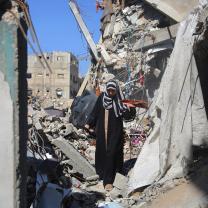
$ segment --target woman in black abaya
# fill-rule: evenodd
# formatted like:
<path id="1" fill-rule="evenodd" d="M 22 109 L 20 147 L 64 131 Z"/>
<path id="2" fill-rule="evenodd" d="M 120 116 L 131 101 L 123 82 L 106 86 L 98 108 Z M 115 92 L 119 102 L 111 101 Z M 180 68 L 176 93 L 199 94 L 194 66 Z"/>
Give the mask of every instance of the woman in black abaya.
<path id="1" fill-rule="evenodd" d="M 116 173 L 117 172 L 121 173 L 123 165 L 123 143 L 124 145 L 123 136 L 123 125 L 122 116 L 124 112 L 128 111 L 128 107 L 120 101 L 124 99 L 122 93 L 117 83 L 113 79 L 106 84 L 106 91 L 99 96 L 94 108 L 89 118 L 87 123 L 86 128 L 90 129 L 95 127 L 96 135 L 96 142 L 95 165 L 96 171 L 100 178 L 103 182 L 104 188 L 108 191 L 112 190 L 113 186 L 112 185 L 114 181 Z"/>

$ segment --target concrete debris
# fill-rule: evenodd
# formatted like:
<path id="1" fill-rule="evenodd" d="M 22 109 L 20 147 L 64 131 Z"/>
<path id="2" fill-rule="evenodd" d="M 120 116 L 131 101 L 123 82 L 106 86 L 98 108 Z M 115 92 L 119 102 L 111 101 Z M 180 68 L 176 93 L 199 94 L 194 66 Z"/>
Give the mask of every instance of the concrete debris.
<path id="1" fill-rule="evenodd" d="M 43 110 L 39 111 L 33 111 L 33 114 L 29 116 L 32 117 L 32 124 L 30 139 L 28 142 L 29 146 L 34 152 L 33 145 L 39 145 L 32 142 L 39 142 L 37 141 L 33 141 L 35 134 L 41 138 L 38 138 L 44 140 L 42 145 L 47 144 L 48 148 L 52 148 L 55 152 L 57 151 L 62 154 L 68 159 L 68 164 L 72 166 L 76 172 L 82 173 L 84 178 L 96 175 L 95 174 L 95 170 L 85 158 L 89 156 L 91 161 L 93 159 L 91 155 L 92 155 L 95 148 L 90 146 L 89 141 L 91 140 L 86 140 L 87 138 L 86 133 L 83 133 L 83 131 L 78 131 L 72 124 L 68 123 L 69 118 L 67 119 L 63 117 L 51 116 Z M 84 139 L 78 142 L 77 139 Z M 48 153 L 52 153 L 51 150 L 48 150 Z M 41 150 L 42 155 L 44 151 Z M 85 150 L 87 154 L 85 156 Z M 50 142 L 50 144 L 46 143 Z M 60 156 L 62 155 L 57 155 Z"/>
<path id="2" fill-rule="evenodd" d="M 145 100 L 145 103 L 149 103 L 149 109 L 137 109 L 134 121 L 124 122 L 124 169 L 122 174 L 117 173 L 113 185 L 113 191 L 106 192 L 101 181 L 95 171 L 95 135 L 85 131 L 84 126 L 96 101 L 97 97 L 94 92 L 85 91 L 83 95 L 74 99 L 70 110 L 62 108 L 44 108 L 41 102 L 36 99 L 29 101 L 28 122 L 29 133 L 28 146 L 28 157 L 34 159 L 38 163 L 44 163 L 45 169 L 36 164 L 36 168 L 32 168 L 29 175 L 30 201 L 34 201 L 35 197 L 33 193 L 35 188 L 37 194 L 42 188 L 37 182 L 41 177 L 48 184 L 38 198 L 42 204 L 46 203 L 44 200 L 49 192 L 56 198 L 56 202 L 64 204 L 64 208 L 83 207 L 135 207 L 152 207 L 159 202 L 155 200 L 163 193 L 167 194 L 177 188 L 188 190 L 190 180 L 199 181 L 190 175 L 197 172 L 195 168 L 191 169 L 188 164 L 192 145 L 200 145 L 207 140 L 205 108 L 203 101 L 196 70 L 196 61 L 192 61 L 193 55 L 194 32 L 200 35 L 200 41 L 206 40 L 205 23 L 202 29 L 196 27 L 198 15 L 192 16 L 180 25 L 171 19 L 165 16 L 144 1 L 128 0 L 123 4 L 119 1 L 110 1 L 102 7 L 104 11 L 101 21 L 102 38 L 96 49 L 100 60 L 93 64 L 87 78 L 88 88 L 104 91 L 104 84 L 111 79 L 115 79 L 119 82 L 127 100 Z M 205 55 L 206 44 L 201 44 L 199 51 L 195 55 L 200 61 Z M 55 189 L 59 189 L 68 194 L 61 198 Z M 202 161 L 199 155 L 194 161 L 200 166 Z M 186 82 L 183 78 L 183 73 L 188 74 Z M 188 167 L 191 173 L 186 179 L 184 176 L 188 174 Z M 193 68 L 187 72 L 183 71 L 190 67 Z M 182 113 L 187 114 L 184 118 L 180 117 Z M 178 90 L 181 86 L 186 92 Z M 50 160 L 50 164 L 46 164 L 46 160 Z M 194 102 L 191 107 L 191 97 Z M 186 134 L 181 134 L 185 128 Z M 197 197 L 202 197 L 197 191 Z M 189 64 L 187 57 L 192 60 Z M 192 87 L 192 80 L 196 88 Z M 202 78 L 202 87 L 204 83 Z"/>
<path id="3" fill-rule="evenodd" d="M 102 75 L 102 79 L 101 77 L 103 83 L 105 83 L 112 79 L 114 79 L 115 75 L 112 75 L 114 74 L 104 72 Z"/>
<path id="4" fill-rule="evenodd" d="M 124 90 L 126 97 L 136 99 L 144 99 L 151 100 L 158 89 L 161 78 L 163 74 L 174 45 L 174 41 L 176 34 L 178 25 L 175 26 L 173 21 L 142 1 L 127 1 L 125 7 L 123 8 L 115 2 L 110 5 L 106 5 L 104 9 L 104 15 L 101 19 L 101 25 L 102 39 L 98 46 L 101 52 L 101 58 L 103 61 L 99 67 L 101 69 L 107 67 L 108 73 L 113 74 L 114 78 L 120 81 L 125 86 L 123 90 Z M 165 51 L 160 50 L 150 56 L 147 51 L 148 47 L 154 46 L 159 45 L 158 47 L 163 47 Z M 105 81 L 102 74 L 95 73 L 91 75 L 93 80 L 98 79 L 101 86 Z M 171 47 L 167 44 L 171 42 Z M 149 80 L 148 82 L 144 82 L 144 80 Z M 92 69 L 92 71 L 96 71 L 96 69 Z M 161 39 L 161 34 L 163 34 Z"/>
<path id="5" fill-rule="evenodd" d="M 117 203 L 113 202 L 109 202 L 111 203 L 100 203 L 98 207 L 101 208 L 122 208 L 122 206 Z"/>
<path id="6" fill-rule="evenodd" d="M 103 59 L 106 65 L 107 66 L 112 65 L 111 58 L 103 45 L 98 45 L 98 51 L 100 52 L 101 56 Z"/>
<path id="7" fill-rule="evenodd" d="M 180 22 L 180 21 L 184 20 L 184 19 L 188 14 L 188 13 L 192 11 L 194 7 L 195 7 L 198 5 L 198 1 L 196 0 L 185 0 L 182 2 L 179 0 L 171 1 L 159 0 L 161 1 L 155 0 L 144 0 L 153 6 L 154 7 L 155 7 L 163 13 L 167 15 L 176 21 Z"/>
<path id="8" fill-rule="evenodd" d="M 197 9 L 187 17 L 180 25 L 174 49 L 168 66 L 162 79 L 158 95 L 155 99 L 157 103 L 156 106 L 155 123 L 154 129 L 148 138 L 146 143 L 138 159 L 130 177 L 129 190 L 130 192 L 134 190 L 156 182 L 162 184 L 166 181 L 176 178 L 181 178 L 188 174 L 189 170 L 189 164 L 192 160 L 192 156 L 193 152 L 192 145 L 199 146 L 207 145 L 207 128 L 208 124 L 206 114 L 205 106 L 202 91 L 203 87 L 199 83 L 199 75 L 202 68 L 195 63 L 200 60 L 202 60 L 193 58 L 193 48 L 196 43 L 193 34 L 197 25 L 199 17 L 202 11 Z M 193 96 L 193 103 L 189 104 L 189 98 Z M 195 108 L 195 105 L 202 107 L 200 108 Z M 194 92 L 190 90 L 194 88 Z"/>
<path id="9" fill-rule="evenodd" d="M 95 181 L 99 179 L 99 176 L 97 175 L 89 177 L 87 177 L 86 180 L 89 181 Z"/>
<path id="10" fill-rule="evenodd" d="M 145 49 L 151 47 L 154 43 L 154 46 L 170 42 L 170 43 L 172 42 L 173 43 L 175 39 L 179 25 L 180 24 L 176 24 L 174 25 L 163 29 L 151 31 L 150 34 L 145 37 L 144 36 L 144 40 L 141 40 L 134 44 L 133 50 L 141 50 L 142 48 Z"/>
<path id="11" fill-rule="evenodd" d="M 70 204 L 70 206 L 81 207 L 82 202 L 90 205 L 86 207 L 94 207 L 95 203 L 98 205 L 101 202 L 105 203 L 107 201 L 111 202 L 120 197 L 126 198 L 126 190 L 128 177 L 120 174 L 117 174 L 112 193 L 108 196 L 103 186 L 95 172 L 95 138 L 82 129 L 78 129 L 71 123 L 69 123 L 70 114 L 67 109 L 60 110 L 54 109 L 47 110 L 42 108 L 37 99 L 34 102 L 29 104 L 28 119 L 30 119 L 29 129 L 28 150 L 28 155 L 30 167 L 35 160 L 35 168 L 31 169 L 30 174 L 27 176 L 31 179 L 27 186 L 31 186 L 31 190 L 36 190 L 37 193 L 43 188 L 35 186 L 37 174 L 40 174 L 40 177 L 46 178 L 44 181 L 50 184 L 42 193 L 38 199 L 40 203 L 47 207 L 52 205 L 47 200 L 49 193 L 54 195 L 54 204 L 62 202 L 66 200 L 65 204 Z M 143 133 L 139 132 L 136 129 L 132 128 L 130 129 L 126 129 L 126 142 L 124 149 L 124 156 L 126 163 L 126 175 L 133 166 L 127 161 L 132 158 L 137 158 L 139 153 L 138 149 L 142 148 L 141 142 L 143 141 Z M 58 193 L 56 193 L 56 188 L 63 189 L 71 193 L 64 197 L 60 198 Z M 127 198 L 117 204 L 121 206 L 128 204 L 133 204 L 133 201 Z M 35 196 L 32 192 L 28 197 L 30 202 L 34 200 Z M 112 74 L 105 74 L 106 78 Z M 54 184 L 54 179 L 59 182 Z M 130 134 L 139 133 L 135 136 Z M 102 199 L 98 202 L 99 197 Z"/>
<path id="12" fill-rule="evenodd" d="M 126 187 L 128 182 L 128 178 L 127 178 L 124 176 L 118 173 L 117 172 L 114 183 L 113 182 L 113 186 L 121 190 L 124 190 Z"/>
<path id="13" fill-rule="evenodd" d="M 89 163 L 87 160 L 82 157 L 81 156 L 77 150 L 63 138 L 59 137 L 59 138 L 52 140 L 52 144 L 59 148 L 69 159 L 67 162 L 70 166 L 72 166 L 74 170 L 80 173 L 82 173 L 84 178 L 85 178 L 96 175 L 95 170 Z"/>

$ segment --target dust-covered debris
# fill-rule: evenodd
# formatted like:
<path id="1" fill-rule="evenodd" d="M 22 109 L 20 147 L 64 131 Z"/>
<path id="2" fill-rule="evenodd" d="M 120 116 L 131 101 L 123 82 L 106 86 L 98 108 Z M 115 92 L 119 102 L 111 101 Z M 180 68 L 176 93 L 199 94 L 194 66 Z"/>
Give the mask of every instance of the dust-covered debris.
<path id="1" fill-rule="evenodd" d="M 164 116 L 157 102 L 162 97 L 157 97 L 161 89 L 160 83 L 166 68 L 170 69 L 169 59 L 175 46 L 175 42 L 176 32 L 179 26 L 173 21 L 142 1 L 129 0 L 122 4 L 118 1 L 111 4 L 102 5 L 98 7 L 104 9 L 103 15 L 101 19 L 101 27 L 102 37 L 97 47 L 97 51 L 100 57 L 100 61 L 92 61 L 90 76 L 88 87 L 95 90 L 97 95 L 104 90 L 104 84 L 111 79 L 116 79 L 122 87 L 126 97 L 130 100 L 144 100 L 148 105 L 149 109 L 137 109 L 135 118 L 133 121 L 125 123 L 125 131 L 124 158 L 125 162 L 123 175 L 118 174 L 115 180 L 112 192 L 106 192 L 103 187 L 102 181 L 100 181 L 94 170 L 95 160 L 95 135 L 86 132 L 83 128 L 90 112 L 83 108 L 87 106 L 93 107 L 90 103 L 95 103 L 96 96 L 87 93 L 76 99 L 72 105 L 72 113 L 65 109 L 44 109 L 37 101 L 30 104 L 28 117 L 29 129 L 28 154 L 30 157 L 37 158 L 42 162 L 47 159 L 54 160 L 58 169 L 59 174 L 52 177 L 56 182 L 49 176 L 38 168 L 33 173 L 31 170 L 30 183 L 33 189 L 36 181 L 37 175 L 41 177 L 47 175 L 47 181 L 62 187 L 64 193 L 67 188 L 68 194 L 64 199 L 64 207 L 150 207 L 152 202 L 163 194 L 175 189 L 178 185 L 189 184 L 191 180 L 191 176 L 184 178 L 179 177 L 171 180 L 155 183 L 156 173 L 160 169 L 159 159 L 159 145 L 158 136 L 169 121 L 165 121 L 161 129 L 161 120 Z M 132 184 L 132 173 L 135 162 L 142 158 L 143 165 L 139 168 L 147 167 L 145 163 L 153 164 L 149 171 L 143 174 L 141 178 L 139 187 L 133 186 L 129 194 L 127 189 L 128 178 Z M 146 175 L 151 175 L 154 168 L 158 169 L 151 178 L 151 182 L 147 179 Z M 154 155 L 155 154 L 158 158 L 151 157 L 152 161 L 148 161 L 144 156 Z M 202 29 L 198 28 L 195 32 L 197 36 Z M 156 34 L 164 36 L 158 41 Z M 206 38 L 206 31 L 200 38 Z M 190 172 L 196 172 L 196 169 L 190 168 Z M 31 193 L 30 200 L 34 197 Z M 82 105 L 85 101 L 88 105 Z M 208 26 L 205 23 L 204 28 Z M 148 44 L 144 43 L 148 40 Z M 139 177 L 134 174 L 134 177 Z"/>

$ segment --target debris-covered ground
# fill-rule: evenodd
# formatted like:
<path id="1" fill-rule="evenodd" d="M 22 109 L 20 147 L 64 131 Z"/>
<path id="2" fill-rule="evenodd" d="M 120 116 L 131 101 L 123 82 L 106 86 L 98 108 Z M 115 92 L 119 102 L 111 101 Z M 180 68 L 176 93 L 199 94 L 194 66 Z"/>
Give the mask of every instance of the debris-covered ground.
<path id="1" fill-rule="evenodd" d="M 129 123 L 124 133 L 125 138 L 124 155 L 125 162 L 124 175 L 118 174 L 115 181 L 113 191 L 110 193 L 105 192 L 102 184 L 95 172 L 94 163 L 95 165 L 95 135 L 91 134 L 82 128 L 77 128 L 71 123 L 69 123 L 71 113 L 67 110 L 56 109 L 52 107 L 43 109 L 38 99 L 34 99 L 28 106 L 28 122 L 29 128 L 28 151 L 28 164 L 29 168 L 28 183 L 28 199 L 30 202 L 35 201 L 34 204 L 41 203 L 47 204 L 47 194 L 55 194 L 55 189 L 58 188 L 64 193 L 56 199 L 56 203 L 60 203 L 60 201 L 64 201 L 64 207 L 95 207 L 103 203 L 103 207 L 106 202 L 115 202 L 131 206 L 136 203 L 135 198 L 127 198 L 126 188 L 129 172 L 133 166 L 147 136 L 150 126 L 148 121 L 146 121 L 147 126 L 146 130 L 136 128 Z"/>
<path id="2" fill-rule="evenodd" d="M 28 180 L 28 201 L 36 206 L 40 205 L 44 207 L 56 207 L 62 203 L 63 208 L 80 207 L 132 207 L 136 208 L 147 207 L 175 207 L 187 207 L 187 201 L 195 199 L 188 207 L 207 207 L 207 189 L 203 183 L 206 177 L 201 176 L 207 168 L 207 149 L 201 145 L 198 151 L 191 147 L 195 145 L 194 140 L 188 147 L 181 143 L 181 135 L 178 130 L 179 122 L 189 125 L 185 118 L 181 121 L 181 114 L 186 114 L 184 107 L 189 106 L 190 97 L 186 103 L 187 94 L 190 90 L 190 95 L 193 100 L 192 106 L 196 105 L 196 111 L 192 110 L 192 119 L 201 110 L 198 106 L 202 98 L 202 94 L 194 101 L 195 93 L 187 83 L 193 83 L 182 81 L 188 77 L 185 68 L 196 68 L 196 63 L 188 63 L 184 54 L 184 68 L 180 68 L 181 64 L 177 62 L 179 54 L 186 46 L 192 59 L 191 51 L 192 37 L 198 29 L 192 28 L 192 32 L 183 33 L 182 25 L 180 30 L 181 34 L 175 46 L 175 34 L 170 34 L 160 45 L 155 45 L 156 37 L 152 34 L 156 31 L 162 31 L 172 26 L 178 27 L 175 21 L 159 12 L 154 8 L 142 1 L 133 1 L 127 1 L 123 8 L 117 3 L 105 6 L 101 20 L 101 26 L 102 38 L 99 43 L 98 48 L 101 58 L 100 63 L 92 63 L 88 88 L 95 88 L 99 87 L 102 92 L 103 83 L 112 78 L 118 80 L 127 98 L 133 100 L 141 99 L 148 103 L 149 110 L 137 109 L 135 120 L 124 124 L 125 129 L 124 134 L 125 141 L 124 148 L 124 162 L 123 174 L 117 174 L 111 192 L 106 192 L 102 184 L 95 172 L 95 135 L 87 131 L 84 127 L 87 117 L 96 99 L 95 93 L 88 93 L 83 97 L 75 99 L 71 110 L 54 107 L 46 108 L 40 104 L 38 99 L 30 101 L 28 116 L 29 129 L 28 150 L 28 164 L 29 169 Z M 159 178 L 155 176 L 161 172 L 160 162 L 162 157 L 168 160 L 168 154 L 172 154 L 170 166 L 165 169 L 173 166 L 173 174 L 180 172 L 184 174 L 170 175 L 171 180 L 164 180 L 167 171 Z M 199 136 L 203 125 L 196 118 L 188 131 Z M 180 108 L 176 103 L 179 86 L 176 82 L 180 83 L 185 90 Z M 183 147 L 187 148 L 194 154 L 194 159 L 189 165 L 188 160 L 189 155 L 181 156 Z M 199 38 L 206 39 L 205 22 Z M 139 177 L 143 183 L 144 176 L 146 185 L 135 185 L 138 181 L 133 180 Z M 137 167 L 140 172 L 138 177 L 137 170 L 132 171 L 136 161 L 140 162 Z M 163 147 L 167 144 L 166 150 L 161 155 L 159 148 Z M 174 140 L 170 140 L 176 131 L 179 136 Z M 176 89 L 173 93 L 166 93 L 169 88 Z M 133 188 L 129 191 L 129 183 L 135 183 Z M 174 115 L 179 115 L 174 127 Z M 146 160 L 150 155 L 156 156 L 150 161 Z M 48 202 L 48 197 L 53 195 L 55 199 Z M 181 75 L 180 80 L 173 72 Z M 187 28 L 192 26 L 186 20 Z M 173 67 L 178 64 L 179 71 Z M 196 132 L 196 127 L 200 124 L 200 128 Z M 159 163 L 152 167 L 148 167 L 154 163 Z M 168 132 L 167 128 L 169 123 L 171 127 Z M 179 90 L 180 98 L 183 90 Z M 158 170 L 151 172 L 157 166 Z M 173 79 L 176 84 L 171 85 Z M 173 110 L 169 112 L 169 105 Z M 190 74 L 191 80 L 195 77 Z M 175 162 L 178 168 L 174 169 Z M 158 100 L 163 103 L 156 104 Z M 168 135 L 172 130 L 173 135 Z M 206 136 L 205 130 L 202 136 Z M 199 54 L 195 52 L 196 58 Z M 201 88 L 196 84 L 198 90 Z M 150 147 L 155 148 L 150 151 Z M 188 44 L 184 42 L 183 37 Z M 160 138 L 162 134 L 166 135 Z"/>
<path id="3" fill-rule="evenodd" d="M 206 201 L 203 195 L 198 194 L 193 184 L 204 182 L 197 177 L 204 171 L 203 166 L 206 167 L 207 163 L 200 150 L 196 151 L 195 162 L 190 168 L 190 174 L 185 178 L 175 179 L 162 185 L 158 184 L 143 188 L 134 192 L 129 195 L 127 193 L 127 187 L 129 175 L 149 133 L 153 124 L 147 119 L 143 119 L 143 126 L 146 126 L 146 130 L 140 131 L 135 126 L 135 122 L 126 124 L 124 135 L 125 137 L 124 156 L 125 162 L 123 175 L 117 173 L 112 192 L 106 192 L 103 187 L 102 181 L 99 181 L 94 169 L 95 143 L 95 135 L 91 135 L 83 129 L 79 129 L 69 122 L 71 113 L 67 109 L 62 110 L 53 108 L 48 109 L 43 109 L 37 99 L 28 105 L 28 110 L 29 137 L 28 142 L 28 175 L 27 179 L 28 203 L 28 207 L 38 207 L 38 206 L 46 208 L 59 207 L 61 203 L 63 208 L 109 207 L 146 207 L 169 206 L 165 201 L 163 196 L 174 194 L 174 200 L 178 203 L 177 201 L 185 190 L 197 197 L 197 202 L 204 198 L 202 201 Z M 202 153 L 207 157 L 206 148 Z M 200 169 L 200 174 L 195 171 Z M 176 195 L 174 190 L 178 191 Z M 183 203 L 187 203 L 185 199 Z M 53 195 L 53 200 L 50 199 Z"/>

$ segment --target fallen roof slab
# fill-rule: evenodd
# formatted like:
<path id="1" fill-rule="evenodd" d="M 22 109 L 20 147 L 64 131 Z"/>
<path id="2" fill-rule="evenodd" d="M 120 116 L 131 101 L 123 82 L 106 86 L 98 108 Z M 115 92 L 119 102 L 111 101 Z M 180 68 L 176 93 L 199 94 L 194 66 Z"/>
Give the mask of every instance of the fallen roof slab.
<path id="1" fill-rule="evenodd" d="M 153 31 L 147 36 L 144 38 L 144 42 L 143 40 L 138 41 L 134 46 L 133 50 L 137 50 L 144 49 L 154 46 L 152 45 L 157 45 L 165 41 L 169 41 L 167 40 L 173 41 L 175 38 L 176 37 L 179 25 L 180 24 L 175 24 L 175 25 L 168 27 L 159 30 Z"/>
<path id="2" fill-rule="evenodd" d="M 90 177 L 96 175 L 95 170 L 95 168 L 82 156 L 81 155 L 72 145 L 68 143 L 68 141 L 63 138 L 59 138 L 52 140 L 52 144 L 59 148 L 69 159 L 68 162 L 73 168 L 73 169 L 82 174 L 84 178 Z"/>
<path id="3" fill-rule="evenodd" d="M 198 0 L 160 0 L 144 0 L 148 3 L 155 8 L 168 16 L 174 20 L 178 22 L 180 22 L 188 15 L 191 10 L 199 4 Z"/>

